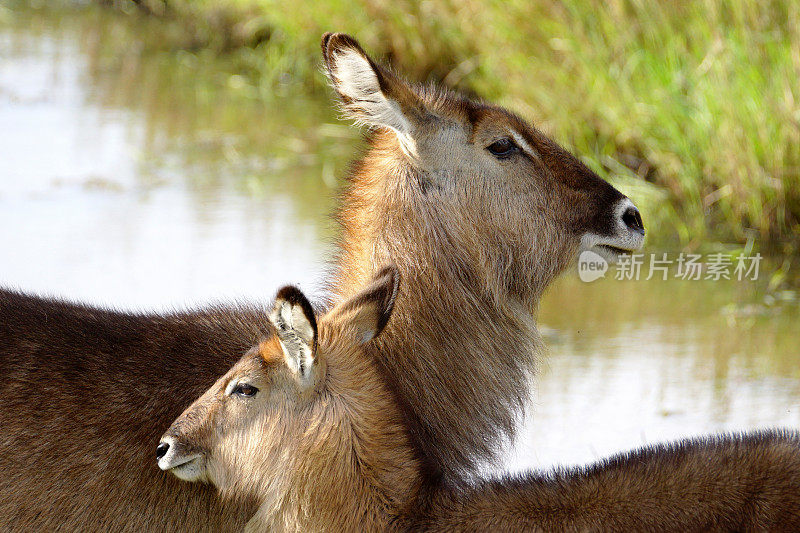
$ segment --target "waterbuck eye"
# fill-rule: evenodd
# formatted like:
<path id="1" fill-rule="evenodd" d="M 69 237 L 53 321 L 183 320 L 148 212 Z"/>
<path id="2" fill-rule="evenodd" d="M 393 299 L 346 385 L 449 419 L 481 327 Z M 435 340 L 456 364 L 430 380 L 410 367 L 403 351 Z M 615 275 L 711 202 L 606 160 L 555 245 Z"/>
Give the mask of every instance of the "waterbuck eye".
<path id="1" fill-rule="evenodd" d="M 510 138 L 503 138 L 494 142 L 487 147 L 487 150 L 495 156 L 502 159 L 510 156 L 518 150 L 517 146 Z"/>
<path id="2" fill-rule="evenodd" d="M 232 395 L 236 395 L 244 397 L 253 397 L 258 393 L 259 389 L 255 387 L 245 383 L 240 383 L 235 387 L 231 393 Z"/>

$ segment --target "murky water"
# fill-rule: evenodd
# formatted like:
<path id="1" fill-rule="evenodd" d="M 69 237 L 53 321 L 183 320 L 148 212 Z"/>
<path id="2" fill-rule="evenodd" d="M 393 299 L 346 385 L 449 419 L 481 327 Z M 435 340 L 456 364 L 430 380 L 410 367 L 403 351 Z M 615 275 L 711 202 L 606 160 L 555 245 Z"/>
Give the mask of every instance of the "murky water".
<path id="1" fill-rule="evenodd" d="M 127 308 L 161 309 L 236 297 L 268 300 L 280 284 L 292 281 L 313 292 L 322 284 L 336 231 L 327 217 L 333 206 L 333 185 L 359 147 L 358 133 L 336 120 L 327 95 L 279 90 L 263 104 L 220 62 L 187 54 L 146 51 L 148 27 L 91 10 L 79 14 L 0 10 L 0 285 Z M 532 415 L 508 464 L 511 468 L 583 462 L 644 443 L 716 431 L 781 425 L 800 426 L 800 354 L 795 307 L 764 307 L 763 284 L 701 281 L 615 281 L 612 277 L 586 284 L 570 272 L 549 291 L 540 314 L 550 349 L 540 366 Z"/>

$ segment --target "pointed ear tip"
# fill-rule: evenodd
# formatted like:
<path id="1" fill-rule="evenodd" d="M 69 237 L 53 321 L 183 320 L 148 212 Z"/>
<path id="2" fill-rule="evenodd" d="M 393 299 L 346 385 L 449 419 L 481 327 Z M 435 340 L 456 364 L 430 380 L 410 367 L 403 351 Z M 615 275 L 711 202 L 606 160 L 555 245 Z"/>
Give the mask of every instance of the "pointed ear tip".
<path id="1" fill-rule="evenodd" d="M 288 285 L 281 288 L 278 292 L 275 299 L 277 303 L 283 301 L 285 301 L 291 304 L 299 303 L 301 301 L 306 299 L 305 296 L 300 289 L 293 285 Z"/>
<path id="2" fill-rule="evenodd" d="M 274 306 L 276 310 L 284 303 L 288 303 L 291 307 L 299 306 L 302 310 L 307 319 L 311 324 L 315 334 L 317 330 L 316 319 L 313 306 L 303 292 L 297 286 L 289 285 L 280 289 L 276 296 Z"/>
<path id="3" fill-rule="evenodd" d="M 335 34 L 331 32 L 325 32 L 322 36 L 321 42 L 321 46 L 322 52 L 324 56 L 327 56 L 327 51 L 328 43 L 333 35 Z"/>
<path id="4" fill-rule="evenodd" d="M 300 305 L 306 314 L 313 317 L 313 309 L 308 299 L 302 291 L 297 287 L 293 285 L 287 285 L 280 289 L 277 294 L 275 300 L 276 305 L 285 302 L 293 306 Z"/>
<path id="5" fill-rule="evenodd" d="M 326 60 L 330 60 L 332 56 L 333 52 L 340 51 L 344 49 L 353 49 L 362 55 L 367 56 L 357 40 L 348 34 L 342 33 L 326 32 L 322 37 L 321 45 L 323 54 Z"/>

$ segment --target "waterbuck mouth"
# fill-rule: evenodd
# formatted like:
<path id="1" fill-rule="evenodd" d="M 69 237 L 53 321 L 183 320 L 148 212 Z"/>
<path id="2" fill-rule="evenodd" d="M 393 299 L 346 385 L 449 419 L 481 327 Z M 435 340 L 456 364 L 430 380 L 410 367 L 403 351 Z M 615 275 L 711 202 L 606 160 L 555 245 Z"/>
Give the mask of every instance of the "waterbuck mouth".
<path id="1" fill-rule="evenodd" d="M 601 237 L 596 235 L 588 234 L 582 239 L 581 250 L 588 250 L 596 253 L 610 263 L 614 263 L 618 260 L 619 256 L 631 254 L 642 248 L 644 241 L 644 236 L 637 233 L 632 233 L 622 235 L 616 238 Z"/>
<path id="2" fill-rule="evenodd" d="M 193 456 L 176 458 L 171 458 L 171 460 L 167 460 L 167 456 L 159 461 L 158 464 L 161 469 L 166 471 L 171 470 L 182 468 L 187 466 L 191 463 L 199 460 L 202 456 L 197 455 Z"/>
<path id="3" fill-rule="evenodd" d="M 181 458 L 182 462 L 175 464 L 162 466 L 160 461 L 158 466 L 163 470 L 168 471 L 180 479 L 186 481 L 196 481 L 203 477 L 203 458 L 200 454 L 192 457 Z"/>
<path id="4" fill-rule="evenodd" d="M 157 463 L 161 470 L 170 472 L 180 479 L 187 481 L 193 481 L 198 480 L 203 477 L 204 465 L 204 456 L 200 453 L 193 453 L 184 446 L 176 441 L 171 435 L 163 438 L 156 451 Z"/>
<path id="5" fill-rule="evenodd" d="M 632 253 L 636 249 L 630 249 L 622 248 L 610 245 L 603 244 L 599 244 L 595 247 L 603 249 L 616 255 L 622 255 Z"/>
<path id="6" fill-rule="evenodd" d="M 628 255 L 636 251 L 638 248 L 621 247 L 608 244 L 594 244 L 583 249 L 591 251 L 602 257 L 608 264 L 613 264 L 617 262 L 620 256 Z"/>

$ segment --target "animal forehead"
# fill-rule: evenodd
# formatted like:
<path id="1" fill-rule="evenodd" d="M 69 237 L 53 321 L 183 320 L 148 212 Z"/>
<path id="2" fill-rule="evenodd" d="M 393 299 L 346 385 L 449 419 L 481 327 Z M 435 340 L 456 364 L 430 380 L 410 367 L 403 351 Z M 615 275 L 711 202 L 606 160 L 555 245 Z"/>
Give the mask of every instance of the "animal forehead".
<path id="1" fill-rule="evenodd" d="M 537 141 L 541 134 L 520 117 L 500 107 L 486 105 L 473 108 L 469 115 L 469 119 L 475 133 L 482 132 L 504 132 L 521 136 L 526 142 L 533 143 Z"/>
<path id="2" fill-rule="evenodd" d="M 465 107 L 464 118 L 468 132 L 468 142 L 473 143 L 481 143 L 492 142 L 501 137 L 507 137 L 531 156 L 536 156 L 546 141 L 545 137 L 521 118 L 500 107 L 484 104 L 472 104 Z"/>
<path id="3" fill-rule="evenodd" d="M 478 132 L 495 133 L 505 133 L 518 138 L 531 145 L 548 140 L 545 136 L 521 117 L 502 107 L 492 104 L 473 100 L 457 93 L 433 89 L 421 91 L 423 98 L 436 115 L 447 120 L 451 120 L 462 125 L 471 133 L 470 138 L 474 140 Z"/>
<path id="4" fill-rule="evenodd" d="M 285 356 L 279 340 L 276 335 L 271 337 L 260 342 L 258 346 L 247 355 L 252 357 L 254 363 L 258 362 L 268 367 L 283 361 Z"/>
<path id="5" fill-rule="evenodd" d="M 229 370 L 218 382 L 218 386 L 225 389 L 231 381 L 250 373 L 266 370 L 270 367 L 276 365 L 283 357 L 279 343 L 275 341 L 273 346 L 272 338 L 263 341 L 244 354 Z"/>

